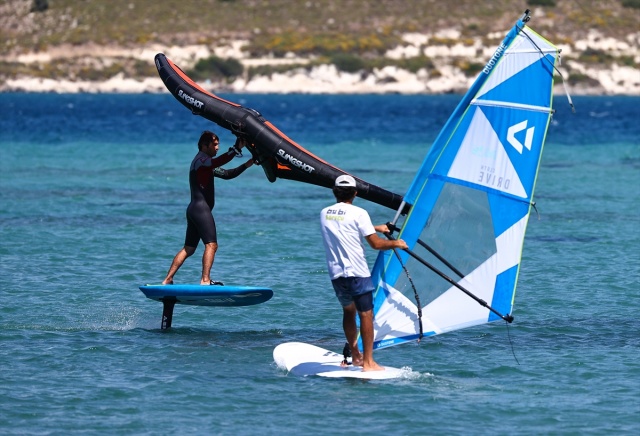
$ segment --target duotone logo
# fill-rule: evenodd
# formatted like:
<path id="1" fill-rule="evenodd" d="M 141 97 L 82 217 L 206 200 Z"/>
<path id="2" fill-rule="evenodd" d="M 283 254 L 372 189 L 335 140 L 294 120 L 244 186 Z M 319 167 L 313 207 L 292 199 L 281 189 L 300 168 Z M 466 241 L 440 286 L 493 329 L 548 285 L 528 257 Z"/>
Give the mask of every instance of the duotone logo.
<path id="1" fill-rule="evenodd" d="M 531 127 L 527 129 L 528 122 L 529 121 L 525 120 L 508 128 L 507 136 L 507 141 L 518 151 L 521 155 L 524 147 L 531 151 L 531 149 L 535 127 Z M 518 133 L 526 129 L 526 134 L 524 144 L 523 144 L 514 136 Z"/>

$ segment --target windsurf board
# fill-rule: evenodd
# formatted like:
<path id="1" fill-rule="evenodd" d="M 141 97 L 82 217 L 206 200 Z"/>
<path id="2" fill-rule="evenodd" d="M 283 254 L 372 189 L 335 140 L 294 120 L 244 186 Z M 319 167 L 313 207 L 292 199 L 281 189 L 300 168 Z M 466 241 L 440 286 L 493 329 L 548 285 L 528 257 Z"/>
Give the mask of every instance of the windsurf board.
<path id="1" fill-rule="evenodd" d="M 383 371 L 363 371 L 362 367 L 350 365 L 341 366 L 344 356 L 329 350 L 310 344 L 299 342 L 288 342 L 276 346 L 273 352 L 274 360 L 279 367 L 288 371 L 292 374 L 298 376 L 317 376 L 335 378 L 385 379 L 399 378 L 411 371 L 408 370 L 385 366 Z"/>

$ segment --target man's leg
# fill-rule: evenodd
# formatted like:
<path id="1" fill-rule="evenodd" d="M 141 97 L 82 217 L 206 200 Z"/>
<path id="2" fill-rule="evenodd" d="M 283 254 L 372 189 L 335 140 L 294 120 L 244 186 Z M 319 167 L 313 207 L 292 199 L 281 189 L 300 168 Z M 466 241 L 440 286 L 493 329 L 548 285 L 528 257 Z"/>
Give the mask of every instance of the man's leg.
<path id="1" fill-rule="evenodd" d="M 350 347 L 352 356 L 352 364 L 355 366 L 362 366 L 362 353 L 360 353 L 358 346 L 358 330 L 356 322 L 356 308 L 353 302 L 347 306 L 343 306 L 343 328 L 346 339 Z"/>
<path id="2" fill-rule="evenodd" d="M 205 245 L 205 249 L 203 254 L 202 263 L 202 268 L 201 285 L 210 285 L 211 281 L 210 275 L 215 256 L 218 246 L 217 242 L 211 242 L 206 244 Z"/>
<path id="3" fill-rule="evenodd" d="M 175 256 L 166 277 L 162 283 L 163 285 L 168 284 L 173 284 L 173 279 L 175 275 L 186 259 L 192 255 L 195 251 L 197 247 L 184 246 Z"/>
<path id="4" fill-rule="evenodd" d="M 363 371 L 372 371 L 383 370 L 385 369 L 376 363 L 373 358 L 373 341 L 374 337 L 373 318 L 373 310 L 369 310 L 364 312 L 358 312 L 360 320 L 360 330 L 363 346 Z"/>

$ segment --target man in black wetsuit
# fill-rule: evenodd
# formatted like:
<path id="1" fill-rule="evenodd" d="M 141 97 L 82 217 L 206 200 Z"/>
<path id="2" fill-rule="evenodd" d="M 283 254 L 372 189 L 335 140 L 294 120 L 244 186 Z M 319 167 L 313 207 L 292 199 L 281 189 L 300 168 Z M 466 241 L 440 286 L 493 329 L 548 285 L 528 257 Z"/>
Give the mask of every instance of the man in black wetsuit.
<path id="1" fill-rule="evenodd" d="M 220 167 L 232 160 L 246 144 L 243 139 L 238 139 L 234 147 L 220 156 L 214 158 L 219 150 L 219 138 L 212 132 L 204 130 L 198 142 L 199 149 L 190 166 L 189 179 L 191 199 L 186 211 L 187 225 L 184 246 L 175 256 L 166 277 L 161 284 L 173 284 L 174 276 L 185 260 L 194 253 L 200 240 L 204 242 L 205 248 L 202 260 L 202 273 L 200 284 L 204 285 L 223 284 L 211 280 L 210 273 L 218 246 L 215 222 L 212 213 L 215 201 L 214 178 L 231 179 L 238 176 L 253 164 L 252 158 L 237 168 L 227 170 Z"/>

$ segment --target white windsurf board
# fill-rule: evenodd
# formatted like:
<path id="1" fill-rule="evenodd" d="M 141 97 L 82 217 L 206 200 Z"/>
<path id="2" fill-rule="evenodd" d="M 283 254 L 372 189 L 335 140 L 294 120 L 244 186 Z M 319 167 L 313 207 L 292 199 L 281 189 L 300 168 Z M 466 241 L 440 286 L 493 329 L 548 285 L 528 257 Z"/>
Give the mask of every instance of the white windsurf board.
<path id="1" fill-rule="evenodd" d="M 341 366 L 344 357 L 340 354 L 310 344 L 299 342 L 288 342 L 276 346 L 273 353 L 274 360 L 279 367 L 288 371 L 292 374 L 298 376 L 316 376 L 338 378 L 383 379 L 389 379 L 398 378 L 412 371 L 410 370 L 384 366 L 385 370 L 381 371 L 363 371 L 362 367 L 350 365 L 346 366 Z"/>

